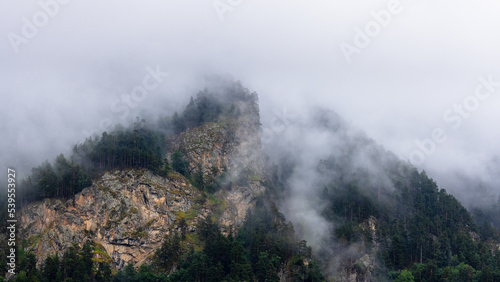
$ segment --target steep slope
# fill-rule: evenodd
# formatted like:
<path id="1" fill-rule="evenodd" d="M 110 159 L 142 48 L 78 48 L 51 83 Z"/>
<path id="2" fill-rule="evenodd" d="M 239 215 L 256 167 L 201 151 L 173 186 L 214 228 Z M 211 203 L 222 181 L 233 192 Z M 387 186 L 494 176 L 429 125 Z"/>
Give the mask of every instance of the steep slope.
<path id="1" fill-rule="evenodd" d="M 120 270 L 129 262 L 138 265 L 148 262 L 165 237 L 184 228 L 184 232 L 195 233 L 197 222 L 210 216 L 216 219 L 224 233 L 237 229 L 243 223 L 247 210 L 255 205 L 255 197 L 263 193 L 265 189 L 261 182 L 267 177 L 264 173 L 265 162 L 261 150 L 259 113 L 255 94 L 244 96 L 226 104 L 220 103 L 221 109 L 231 109 L 231 114 L 218 113 L 213 119 L 206 121 L 198 119 L 194 122 L 186 118 L 190 112 L 184 113 L 183 125 L 187 125 L 180 134 L 171 135 L 166 139 L 168 150 L 166 157 L 171 164 L 174 152 L 180 152 L 189 166 L 185 176 L 173 171 L 168 172 L 168 176 L 162 177 L 146 169 L 118 169 L 107 171 L 99 178 L 94 180 L 92 185 L 69 199 L 46 199 L 40 202 L 31 203 L 20 211 L 21 223 L 20 233 L 22 238 L 27 240 L 27 248 L 35 252 L 39 263 L 49 254 L 57 253 L 62 254 L 67 247 L 74 243 L 81 245 L 88 241 L 96 243 L 100 250 L 98 251 L 103 260 L 111 262 Z M 203 105 L 206 94 L 202 94 L 197 97 L 196 106 Z M 197 175 L 201 175 L 203 181 L 198 181 L 196 188 L 192 184 Z"/>
<path id="2" fill-rule="evenodd" d="M 253 203 L 253 199 L 264 191 L 261 181 L 269 176 L 264 174 L 265 159 L 261 149 L 261 129 L 258 106 L 255 100 L 248 101 L 237 101 L 231 105 L 233 111 L 238 112 L 237 117 L 222 117 L 216 122 L 207 123 L 201 126 L 189 129 L 182 133 L 172 144 L 173 149 L 183 152 L 188 163 L 188 169 L 190 174 L 202 173 L 203 177 L 203 182 L 216 184 L 215 190 L 224 187 L 230 189 L 221 189 L 215 194 L 227 200 L 227 205 L 220 220 L 222 226 L 240 226 L 248 209 Z"/>
<path id="3" fill-rule="evenodd" d="M 138 125 L 127 133 L 105 134 L 100 140 L 88 142 L 99 149 L 89 153 L 96 167 L 104 168 L 91 186 L 70 197 L 47 199 L 29 204 L 20 211 L 21 221 L 20 238 L 27 240 L 25 248 L 35 253 L 39 264 L 49 254 L 61 254 L 73 244 L 93 243 L 95 261 L 110 263 L 119 270 L 131 263 L 137 266 L 151 263 L 155 250 L 160 250 L 160 259 L 155 262 L 156 271 L 166 275 L 179 270 L 171 279 L 189 280 L 201 273 L 212 277 L 248 280 L 252 277 L 324 281 L 323 275 L 314 257 L 319 258 L 323 270 L 331 281 L 381 281 L 412 277 L 417 281 L 500 281 L 500 248 L 498 232 L 487 222 L 479 229 L 469 213 L 454 197 L 443 190 L 428 176 L 384 149 L 362 133 L 353 129 L 333 112 L 318 110 L 289 124 L 281 137 L 268 147 L 268 153 L 279 166 L 271 167 L 261 149 L 259 113 L 256 96 L 237 85 L 216 97 L 203 91 L 190 102 L 183 113 L 164 120 L 159 131 L 168 132 L 163 138 L 147 133 Z M 38 185 L 47 192 L 72 191 L 65 183 L 81 183 L 60 177 L 75 175 L 84 180 L 85 168 L 72 163 L 68 170 L 58 176 L 47 163 L 48 176 L 34 183 L 57 183 L 58 188 Z M 112 168 L 116 162 L 127 168 Z M 58 157 L 59 164 L 64 164 L 64 157 Z M 313 246 L 312 252 L 303 239 Z M 170 258 L 175 253 L 175 262 Z"/>
<path id="4" fill-rule="evenodd" d="M 337 115 L 331 111 L 316 110 L 308 116 L 289 124 L 283 135 L 268 151 L 280 165 L 281 178 L 287 187 L 285 199 L 280 208 L 294 224 L 298 233 L 312 245 L 316 255 L 323 263 L 329 278 L 335 281 L 378 281 L 396 278 L 403 269 L 410 269 L 409 273 L 417 277 L 416 281 L 437 281 L 442 278 L 451 281 L 466 281 L 456 277 L 460 269 L 469 269 L 470 279 L 500 278 L 500 254 L 498 232 L 495 238 L 483 236 L 467 210 L 451 195 L 441 188 L 424 172 L 420 172 L 411 165 L 402 161 L 358 131 L 354 130 Z"/>
<path id="5" fill-rule="evenodd" d="M 192 222 L 205 217 L 215 208 L 207 201 L 201 203 L 202 193 L 195 188 L 183 177 L 174 173 L 168 178 L 159 177 L 146 170 L 116 170 L 105 174 L 90 187 L 68 200 L 49 199 L 30 205 L 20 212 L 22 237 L 27 239 L 29 247 L 33 249 L 41 260 L 49 254 L 60 253 L 71 243 L 83 244 L 90 239 L 102 247 L 104 259 L 112 260 L 119 269 L 130 263 L 140 263 L 149 258 L 160 245 L 165 236 L 180 228 L 179 223 L 182 218 L 187 220 L 189 233 L 193 230 Z"/>

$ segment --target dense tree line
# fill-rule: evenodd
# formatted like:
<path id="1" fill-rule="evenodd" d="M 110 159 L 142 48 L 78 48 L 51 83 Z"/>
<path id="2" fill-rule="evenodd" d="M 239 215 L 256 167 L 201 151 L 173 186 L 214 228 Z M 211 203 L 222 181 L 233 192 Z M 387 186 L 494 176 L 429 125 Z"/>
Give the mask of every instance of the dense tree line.
<path id="1" fill-rule="evenodd" d="M 118 129 L 111 132 L 103 132 L 101 138 L 90 138 L 85 140 L 82 144 L 74 146 L 72 158 L 78 159 L 82 162 L 90 162 L 89 169 L 94 177 L 103 171 L 116 168 L 146 168 L 158 173 L 166 164 L 163 156 L 166 148 L 165 147 L 164 135 L 150 128 L 146 127 L 144 119 L 135 123 L 131 128 L 125 129 Z"/>
<path id="2" fill-rule="evenodd" d="M 400 281 L 500 281 L 500 252 L 495 242 L 498 242 L 498 232 L 486 218 L 478 228 L 469 212 L 452 196 L 443 189 L 439 189 L 436 183 L 423 172 L 419 173 L 414 169 L 409 169 L 403 178 L 396 179 L 395 184 L 396 189 L 389 200 L 380 201 L 376 190 L 364 189 L 355 183 L 333 184 L 325 188 L 324 196 L 331 202 L 324 214 L 333 221 L 342 222 L 336 229 L 335 235 L 342 243 L 349 244 L 362 241 L 371 242 L 371 234 L 362 230 L 360 224 L 372 217 L 377 220 L 377 239 L 380 246 L 380 255 L 389 271 L 389 276 Z"/>
<path id="3" fill-rule="evenodd" d="M 311 250 L 304 241 L 297 238 L 290 223 L 286 223 L 283 215 L 278 212 L 275 206 L 261 198 L 258 202 L 254 212 L 248 214 L 243 225 L 236 236 L 231 233 L 227 236 L 222 235 L 217 225 L 209 220 L 201 222 L 199 226 L 199 237 L 204 243 L 204 250 L 196 252 L 192 249 L 178 263 L 179 269 L 169 277 L 170 281 L 280 281 L 278 274 L 282 273 L 294 281 L 321 281 L 325 280 L 318 263 L 312 255 Z M 163 247 L 157 251 L 155 263 L 163 270 L 167 269 L 173 265 L 179 257 L 178 248 L 180 237 L 175 235 L 172 240 L 167 240 Z"/>
<path id="4" fill-rule="evenodd" d="M 409 197 L 402 197 L 403 204 L 410 207 L 409 211 L 388 224 L 388 230 L 392 230 L 392 239 L 385 243 L 390 246 L 385 256 L 387 265 L 396 270 L 409 268 L 415 277 L 415 281 L 436 281 L 440 279 L 452 281 L 472 281 L 473 276 L 480 281 L 500 281 L 500 253 L 497 247 L 494 252 L 486 240 L 481 240 L 479 230 L 468 211 L 452 196 L 443 189 L 439 190 L 435 182 L 424 173 L 413 171 L 411 175 L 409 187 L 402 187 L 402 193 L 408 193 Z M 454 279 L 457 268 L 468 268 L 473 274 L 467 279 Z"/>
<path id="5" fill-rule="evenodd" d="M 67 158 L 62 154 L 58 155 L 52 163 L 47 161 L 37 167 L 33 168 L 31 174 L 19 184 L 19 196 L 24 204 L 45 198 L 60 197 L 70 197 L 92 184 L 91 180 L 105 171 L 118 168 L 146 168 L 156 173 L 165 175 L 170 167 L 164 157 L 165 147 L 164 136 L 152 130 L 135 124 L 131 129 L 119 129 L 109 133 L 104 131 L 100 137 L 88 138 L 81 144 L 74 146 L 71 156 Z"/>
<path id="6" fill-rule="evenodd" d="M 479 229 L 479 233 L 482 239 L 486 241 L 491 240 L 496 241 L 500 241 L 500 217 L 498 216 L 500 213 L 500 197 L 493 205 L 489 206 L 482 207 L 481 209 L 475 208 L 472 209 L 471 213 Z"/>
<path id="7" fill-rule="evenodd" d="M 57 197 L 69 197 L 81 191 L 82 189 L 91 185 L 91 177 L 85 167 L 73 160 L 69 160 L 61 153 L 51 164 L 47 160 L 39 166 L 32 169 L 31 175 L 21 181 L 18 185 L 18 194 L 22 204 L 24 205 L 28 203 L 46 198 Z"/>
<path id="8" fill-rule="evenodd" d="M 23 282 L 26 281 L 43 281 L 51 282 L 74 281 L 91 281 L 104 282 L 111 281 L 112 275 L 111 269 L 107 263 L 101 262 L 96 259 L 94 250 L 95 248 L 89 241 L 80 248 L 76 243 L 68 247 L 61 257 L 56 254 L 47 256 L 41 266 L 37 268 L 35 255 L 30 251 L 26 252 L 23 247 L 18 249 L 18 267 L 19 271 L 15 277 L 15 281 Z"/>
<path id="9" fill-rule="evenodd" d="M 223 89 L 222 88 L 221 93 L 215 94 L 207 90 L 201 91 L 196 95 L 196 98 L 191 97 L 189 104 L 181 114 L 175 113 L 174 114 L 170 122 L 166 121 L 164 123 L 167 128 L 173 128 L 176 134 L 183 132 L 188 128 L 196 127 L 207 122 L 217 122 L 229 118 L 236 118 L 243 114 L 236 105 L 236 102 L 241 101 L 257 103 L 257 94 L 251 93 L 239 83 L 235 83 Z"/>
<path id="10" fill-rule="evenodd" d="M 167 144 L 166 140 L 180 133 L 188 128 L 198 126 L 207 122 L 215 122 L 225 118 L 236 118 L 241 114 L 234 103 L 241 101 L 257 103 L 257 95 L 250 92 L 239 83 L 233 83 L 220 90 L 220 93 L 215 94 L 207 90 L 202 91 L 197 94 L 196 99 L 192 98 L 181 115 L 175 114 L 170 118 L 161 118 L 154 128 L 146 125 L 144 120 L 137 120 L 131 127 L 126 129 L 119 127 L 111 132 L 103 132 L 101 136 L 90 137 L 80 144 L 75 145 L 69 157 L 59 154 L 52 163 L 47 161 L 37 167 L 33 168 L 31 174 L 17 185 L 20 187 L 18 194 L 23 204 L 51 197 L 69 197 L 79 192 L 84 188 L 91 185 L 91 180 L 107 170 L 118 168 L 146 168 L 165 176 L 171 167 L 190 179 L 193 184 L 201 189 L 210 188 L 200 175 L 188 175 L 187 164 L 184 160 L 182 155 L 179 151 L 173 153 L 173 162 L 171 166 L 164 157 Z"/>

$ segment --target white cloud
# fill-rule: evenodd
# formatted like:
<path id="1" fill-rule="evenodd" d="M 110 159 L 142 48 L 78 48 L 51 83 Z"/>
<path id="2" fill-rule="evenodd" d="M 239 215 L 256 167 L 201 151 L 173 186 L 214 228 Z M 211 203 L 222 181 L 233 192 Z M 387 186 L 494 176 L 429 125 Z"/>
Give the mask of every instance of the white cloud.
<path id="1" fill-rule="evenodd" d="M 408 155 L 416 139 L 426 138 L 433 129 L 441 125 L 443 111 L 472 93 L 478 77 L 492 74 L 500 81 L 500 39 L 497 29 L 500 19 L 497 15 L 500 4 L 492 1 L 417 1 L 401 0 L 402 10 L 349 65 L 338 47 L 340 42 L 352 40 L 356 27 L 362 27 L 372 19 L 371 11 L 383 9 L 390 1 L 314 1 L 244 1 L 220 20 L 210 1 L 187 2 L 169 1 L 70 1 L 26 44 L 20 45 L 18 54 L 14 53 L 8 38 L 10 32 L 20 34 L 23 27 L 23 17 L 30 18 L 40 9 L 39 3 L 8 0 L 0 3 L 0 16 L 3 20 L 0 30 L 3 39 L 0 43 L 0 68 L 2 137 L 0 150 L 3 160 L 8 163 L 39 161 L 52 157 L 57 151 L 81 138 L 81 130 L 91 127 L 110 114 L 109 105 L 114 98 L 128 91 L 143 77 L 145 66 L 158 64 L 171 74 L 171 79 L 156 92 L 161 99 L 175 101 L 177 96 L 192 93 L 200 86 L 199 77 L 207 73 L 230 74 L 260 95 L 264 119 L 267 109 L 289 105 L 316 104 L 336 110 L 349 121 L 399 155 Z M 453 133 L 445 147 L 439 148 L 423 167 L 439 172 L 443 166 L 452 169 L 470 168 L 470 159 L 499 155 L 498 131 L 494 129 L 499 116 L 500 97 L 493 97 L 458 131 Z M 154 107 L 156 100 L 144 101 L 144 107 Z"/>

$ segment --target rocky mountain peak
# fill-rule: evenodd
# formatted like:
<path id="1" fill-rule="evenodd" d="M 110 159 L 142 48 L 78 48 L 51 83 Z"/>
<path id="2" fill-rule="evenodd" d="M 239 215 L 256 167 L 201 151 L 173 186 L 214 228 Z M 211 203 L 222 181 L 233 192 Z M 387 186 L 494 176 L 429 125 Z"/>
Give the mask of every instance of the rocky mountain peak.
<path id="1" fill-rule="evenodd" d="M 47 199 L 29 204 L 21 210 L 21 235 L 27 242 L 27 248 L 35 252 L 39 264 L 49 254 L 62 254 L 67 247 L 75 243 L 81 245 L 90 240 L 102 261 L 111 262 L 119 269 L 130 263 L 137 265 L 151 261 L 155 251 L 166 237 L 175 232 L 181 232 L 188 237 L 197 230 L 197 222 L 210 216 L 215 218 L 226 234 L 232 229 L 236 230 L 242 223 L 248 209 L 254 205 L 255 197 L 266 190 L 260 183 L 267 177 L 264 173 L 265 160 L 261 151 L 259 112 L 256 95 L 250 94 L 220 102 L 205 94 L 199 95 L 196 100 L 191 101 L 181 119 L 177 120 L 183 130 L 169 140 L 167 157 L 171 162 L 174 152 L 181 152 L 186 162 L 190 179 L 173 170 L 164 176 L 160 176 L 147 169 L 115 169 L 106 172 L 81 192 L 67 199 Z M 216 117 L 194 123 L 189 119 L 189 115 L 211 112 L 201 108 L 207 106 L 215 106 Z M 204 185 L 218 188 L 211 193 L 192 185 L 195 176 L 200 174 Z M 195 235 L 192 235 L 191 245 L 196 248 Z"/>

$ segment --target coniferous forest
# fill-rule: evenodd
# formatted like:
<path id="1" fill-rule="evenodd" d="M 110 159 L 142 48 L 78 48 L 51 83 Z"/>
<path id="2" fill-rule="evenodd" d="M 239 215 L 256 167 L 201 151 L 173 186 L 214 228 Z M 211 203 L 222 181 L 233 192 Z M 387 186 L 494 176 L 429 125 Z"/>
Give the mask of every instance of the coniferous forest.
<path id="1" fill-rule="evenodd" d="M 397 161 L 389 173 L 395 188 L 390 192 L 367 188 L 363 172 L 353 178 L 340 180 L 334 177 L 324 183 L 322 198 L 325 202 L 323 214 L 335 226 L 330 239 L 343 246 L 360 245 L 376 252 L 376 259 L 379 263 L 372 275 L 378 280 L 411 281 L 500 281 L 500 237 L 497 227 L 492 224 L 491 216 L 478 210 L 472 214 L 464 208 L 458 200 L 437 185 L 425 172 L 420 172 L 409 165 Z M 255 209 L 247 213 L 242 227 L 224 235 L 211 217 L 197 223 L 197 233 L 188 235 L 184 230 L 166 237 L 161 247 L 156 250 L 151 264 L 144 264 L 137 270 L 132 264 L 119 271 L 112 268 L 110 262 L 99 255 L 103 251 L 98 244 L 88 242 L 81 247 L 75 243 L 61 255 L 53 254 L 44 259 L 42 265 L 37 265 L 35 255 L 23 241 L 17 248 L 19 272 L 14 281 L 280 281 L 280 273 L 286 272 L 293 281 L 324 281 L 332 278 L 327 275 L 326 254 L 320 250 L 314 250 L 303 240 L 279 210 L 279 206 L 287 196 L 287 173 L 297 168 L 286 162 L 274 166 L 272 176 L 263 182 L 267 192 L 257 197 Z M 183 152 L 175 150 L 170 161 L 164 156 L 169 149 L 167 140 L 187 129 L 224 118 L 234 118 L 241 114 L 232 105 L 233 100 L 256 101 L 256 96 L 240 90 L 239 94 L 223 101 L 207 91 L 200 92 L 196 99 L 192 99 L 183 113 L 160 119 L 152 126 L 142 119 L 128 128 L 119 127 L 111 132 L 104 132 L 98 137 L 92 137 L 75 146 L 70 156 L 58 155 L 53 162 L 45 162 L 32 170 L 31 175 L 21 183 L 20 196 L 23 206 L 48 198 L 69 198 L 92 184 L 92 180 L 111 169 L 143 168 L 163 177 L 174 171 L 183 175 L 198 189 L 212 197 L 219 188 L 204 182 L 203 178 L 189 173 Z M 343 169 L 342 164 L 326 157 L 318 169 L 326 179 Z M 362 275 L 365 268 L 359 264 L 350 267 L 349 271 Z M 376 222 L 376 230 L 371 232 L 362 226 L 368 222 Z M 6 263 L 0 262 L 0 272 L 5 273 Z"/>
<path id="2" fill-rule="evenodd" d="M 175 282 L 270 282 L 330 281 L 335 282 L 500 282 L 500 131 L 496 122 L 500 119 L 500 1 L 413 1 L 409 0 L 353 1 L 255 1 L 233 0 L 181 1 L 142 1 L 0 0 L 0 34 L 4 34 L 0 49 L 0 159 L 3 166 L 0 181 L 0 281 L 31 282 Z"/>

